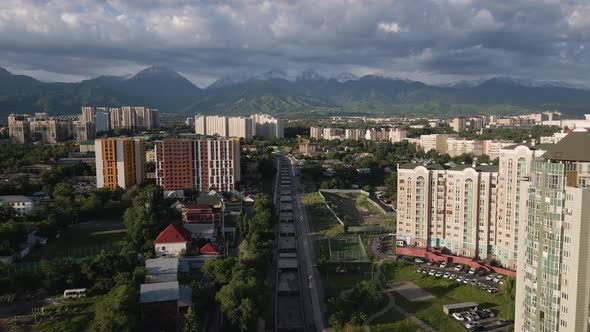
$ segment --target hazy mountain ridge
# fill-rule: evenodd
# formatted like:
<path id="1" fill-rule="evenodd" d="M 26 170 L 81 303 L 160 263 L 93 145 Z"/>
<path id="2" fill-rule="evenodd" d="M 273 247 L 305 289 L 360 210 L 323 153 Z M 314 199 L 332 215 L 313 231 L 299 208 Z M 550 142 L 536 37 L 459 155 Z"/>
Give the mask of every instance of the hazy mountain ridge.
<path id="1" fill-rule="evenodd" d="M 581 86 L 562 82 L 544 82 L 506 77 L 497 77 L 484 80 L 466 81 L 436 86 L 406 79 L 392 78 L 377 74 L 367 75 L 361 77 L 348 73 L 333 75 L 323 75 L 311 69 L 292 75 L 281 69 L 272 69 L 261 74 L 248 77 L 226 77 L 218 80 L 205 89 L 201 89 L 181 75 L 167 67 L 153 66 L 129 76 L 103 76 L 75 83 L 45 83 L 24 75 L 14 75 L 0 67 L 0 115 L 4 116 L 10 113 L 32 113 L 36 111 L 46 111 L 56 114 L 77 114 L 81 105 L 102 105 L 106 106 L 141 105 L 160 108 L 163 112 L 208 113 L 251 113 L 259 111 L 285 114 L 291 112 L 301 113 L 316 108 L 331 108 L 369 112 L 396 112 L 405 107 L 409 109 L 418 104 L 430 105 L 422 109 L 431 109 L 431 105 L 474 104 L 486 107 L 503 104 L 536 109 L 566 107 L 573 114 L 582 114 L 590 104 L 590 91 Z"/>

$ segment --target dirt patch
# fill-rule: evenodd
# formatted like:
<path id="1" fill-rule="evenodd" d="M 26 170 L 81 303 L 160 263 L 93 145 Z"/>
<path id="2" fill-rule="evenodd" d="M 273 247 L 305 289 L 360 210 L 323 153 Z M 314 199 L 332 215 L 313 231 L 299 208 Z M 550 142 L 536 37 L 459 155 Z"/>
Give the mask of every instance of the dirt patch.
<path id="1" fill-rule="evenodd" d="M 413 283 L 408 281 L 399 282 L 390 284 L 388 284 L 388 287 L 401 295 L 408 300 L 413 302 L 424 301 L 429 300 L 435 298 L 432 294 L 424 290 Z"/>

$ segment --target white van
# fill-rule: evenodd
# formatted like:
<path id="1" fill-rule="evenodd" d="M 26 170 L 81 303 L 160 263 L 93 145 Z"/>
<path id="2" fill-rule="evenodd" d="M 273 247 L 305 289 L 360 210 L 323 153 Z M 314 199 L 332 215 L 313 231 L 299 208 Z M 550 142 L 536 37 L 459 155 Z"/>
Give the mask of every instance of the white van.
<path id="1" fill-rule="evenodd" d="M 79 289 L 66 289 L 64 292 L 64 298 L 76 298 L 85 297 L 86 295 L 87 289 L 85 288 L 81 288 Z"/>

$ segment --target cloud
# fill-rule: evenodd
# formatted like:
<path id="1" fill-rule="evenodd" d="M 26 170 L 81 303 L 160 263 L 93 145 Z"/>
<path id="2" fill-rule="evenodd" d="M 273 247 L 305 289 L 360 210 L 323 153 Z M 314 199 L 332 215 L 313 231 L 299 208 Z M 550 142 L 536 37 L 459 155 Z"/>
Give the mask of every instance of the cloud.
<path id="1" fill-rule="evenodd" d="M 387 23 L 383 22 L 382 22 L 378 24 L 377 28 L 382 31 L 388 33 L 398 33 L 400 30 L 399 24 L 394 22 Z"/>
<path id="2" fill-rule="evenodd" d="M 559 80 L 589 83 L 590 56 L 589 49 L 590 7 L 585 0 L 554 1 L 524 0 L 500 1 L 474 0 L 419 0 L 411 1 L 389 0 L 297 0 L 228 0 L 224 1 L 154 0 L 2 0 L 0 4 L 0 65 L 15 72 L 29 73 L 46 80 L 90 78 L 101 74 L 127 74 L 153 64 L 168 65 L 203 86 L 224 75 L 249 75 L 275 67 L 292 71 L 310 68 L 325 72 L 348 71 L 359 74 L 374 72 L 435 82 L 451 79 L 467 79 L 500 75 L 514 75 L 536 79 Z"/>

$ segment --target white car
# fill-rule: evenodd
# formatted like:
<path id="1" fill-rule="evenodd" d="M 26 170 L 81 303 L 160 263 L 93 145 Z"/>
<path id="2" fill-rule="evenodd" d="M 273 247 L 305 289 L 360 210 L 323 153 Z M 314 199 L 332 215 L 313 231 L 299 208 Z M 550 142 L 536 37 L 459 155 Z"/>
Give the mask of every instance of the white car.
<path id="1" fill-rule="evenodd" d="M 474 274 L 477 272 L 477 268 L 472 267 L 469 271 L 468 273 L 473 275 Z"/>
<path id="2" fill-rule="evenodd" d="M 458 276 L 456 279 L 457 282 L 462 282 L 463 281 L 463 277 L 462 276 Z"/>
<path id="3" fill-rule="evenodd" d="M 440 265 L 440 268 L 446 268 L 447 264 L 446 262 L 442 262 Z"/>
<path id="4" fill-rule="evenodd" d="M 469 323 L 468 323 L 464 326 L 468 329 L 472 328 L 473 327 L 481 325 L 477 322 L 471 322 Z"/>
<path id="5" fill-rule="evenodd" d="M 429 271 L 429 275 L 433 275 L 432 276 L 436 274 L 436 271 L 433 269 L 432 269 Z"/>
<path id="6" fill-rule="evenodd" d="M 466 319 L 459 313 L 454 313 L 453 312 L 452 317 L 455 319 L 459 321 L 463 321 Z"/>
<path id="7" fill-rule="evenodd" d="M 454 270 L 456 271 L 460 271 L 464 268 L 463 267 L 462 265 L 459 265 L 455 266 Z"/>
<path id="8" fill-rule="evenodd" d="M 450 277 L 450 273 L 449 272 L 445 272 L 443 275 L 443 278 L 448 279 Z"/>
<path id="9" fill-rule="evenodd" d="M 419 258 L 416 258 L 415 261 L 416 263 L 421 264 L 425 262 L 421 259 Z"/>
<path id="10" fill-rule="evenodd" d="M 436 272 L 435 277 L 441 277 L 442 276 L 442 272 L 438 271 L 440 272 Z"/>

